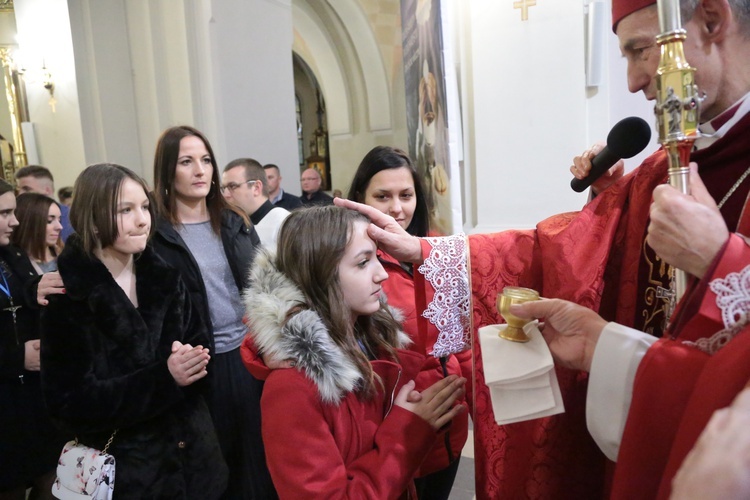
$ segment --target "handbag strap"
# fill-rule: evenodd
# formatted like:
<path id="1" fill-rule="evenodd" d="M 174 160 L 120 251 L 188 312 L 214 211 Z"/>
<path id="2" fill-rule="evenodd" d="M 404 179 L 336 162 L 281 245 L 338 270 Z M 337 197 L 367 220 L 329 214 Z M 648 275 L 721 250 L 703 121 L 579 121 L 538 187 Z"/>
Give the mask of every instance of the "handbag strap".
<path id="1" fill-rule="evenodd" d="M 110 437 L 102 451 L 102 454 L 106 454 L 108 450 L 108 449 L 112 443 L 115 436 L 119 429 L 115 429 Z"/>
<path id="2" fill-rule="evenodd" d="M 100 453 L 102 454 L 106 454 L 109 448 L 113 441 L 113 440 L 119 429 L 115 429 L 110 437 L 106 443 L 104 448 L 103 449 Z M 76 445 L 79 444 L 79 440 L 76 436 L 74 441 Z"/>

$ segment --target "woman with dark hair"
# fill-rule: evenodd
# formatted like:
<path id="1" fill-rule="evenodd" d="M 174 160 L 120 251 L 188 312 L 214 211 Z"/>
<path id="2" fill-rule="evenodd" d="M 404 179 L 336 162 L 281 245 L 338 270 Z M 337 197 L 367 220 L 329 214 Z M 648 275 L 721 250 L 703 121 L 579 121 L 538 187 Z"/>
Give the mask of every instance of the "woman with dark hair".
<path id="1" fill-rule="evenodd" d="M 393 216 L 406 231 L 415 236 L 422 237 L 430 235 L 430 217 L 425 194 L 425 189 L 411 160 L 405 152 L 399 149 L 385 146 L 377 146 L 367 153 L 361 162 L 355 174 L 348 192 L 348 199 L 373 206 L 383 212 Z"/>
<path id="2" fill-rule="evenodd" d="M 70 219 L 76 233 L 70 236 L 57 262 L 66 287 L 66 295 L 52 295 L 42 320 L 42 387 L 51 416 L 83 444 L 101 450 L 106 446 L 117 462 L 113 498 L 126 499 L 167 498 L 218 499 L 226 484 L 227 472 L 204 397 L 209 353 L 209 335 L 191 302 L 179 273 L 161 260 L 146 243 L 153 232 L 153 211 L 145 182 L 131 171 L 118 165 L 100 164 L 86 168 L 76 180 Z M 54 483 L 53 492 L 61 491 L 60 482 Z"/>
<path id="3" fill-rule="evenodd" d="M 12 185 L 0 179 L 0 430 L 0 500 L 25 500 L 27 488 L 32 488 L 31 499 L 51 498 L 51 487 L 55 477 L 55 469 L 60 451 L 66 439 L 62 438 L 51 422 L 43 402 L 39 372 L 40 367 L 39 312 L 32 294 L 28 293 L 29 283 L 37 274 L 22 250 L 11 245 L 12 235 L 19 225 L 15 215 L 16 201 Z"/>
<path id="4" fill-rule="evenodd" d="M 376 146 L 364 157 L 357 170 L 348 193 L 348 199 L 369 205 L 391 216 L 410 234 L 421 237 L 428 236 L 430 232 L 429 213 L 426 201 L 424 188 L 415 168 L 407 154 L 400 149 L 384 146 Z M 432 450 L 420 468 L 415 482 L 419 499 L 448 499 L 458 469 L 460 454 L 468 436 L 468 411 L 454 418 L 448 430 L 437 439 Z M 433 324 L 419 317 L 424 312 L 417 309 L 414 280 L 416 272 L 410 264 L 400 262 L 379 249 L 378 256 L 390 278 L 382 284 L 389 304 L 403 312 L 403 330 L 414 340 L 413 349 L 425 349 L 429 343 L 425 339 L 436 338 L 438 333 Z M 465 374 L 470 381 L 471 354 L 461 355 L 462 362 L 454 355 L 438 358 L 434 357 L 431 352 L 421 352 L 429 356 L 416 379 L 417 389 L 422 389 L 451 374 L 462 374 L 462 363 L 466 364 Z M 462 405 L 467 402 L 462 397 Z"/>
<path id="5" fill-rule="evenodd" d="M 224 499 L 266 499 L 276 497 L 266 465 L 260 426 L 260 401 L 262 383 L 251 376 L 242 364 L 239 349 L 246 332 L 243 321 L 244 309 L 239 292 L 247 286 L 247 274 L 260 241 L 245 215 L 229 206 L 220 192 L 220 173 L 210 144 L 202 133 L 188 125 L 168 128 L 158 140 L 154 161 L 154 195 L 160 214 L 153 243 L 156 252 L 179 271 L 207 329 L 212 333 L 212 362 L 210 408 L 223 454 L 230 471 L 229 484 Z"/>
<path id="6" fill-rule="evenodd" d="M 19 224 L 12 236 L 13 244 L 25 251 L 33 267 L 39 275 L 57 270 L 57 257 L 62 250 L 63 244 L 60 238 L 62 227 L 60 220 L 61 216 L 61 210 L 59 204 L 53 199 L 41 194 L 29 192 L 21 194 L 16 198 L 17 205 L 16 212 Z"/>

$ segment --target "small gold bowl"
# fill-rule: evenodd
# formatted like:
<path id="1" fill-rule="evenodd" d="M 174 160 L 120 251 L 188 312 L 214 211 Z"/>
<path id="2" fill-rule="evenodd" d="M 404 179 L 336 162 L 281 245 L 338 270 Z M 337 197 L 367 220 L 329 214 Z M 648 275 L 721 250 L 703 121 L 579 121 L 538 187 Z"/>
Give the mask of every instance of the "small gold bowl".
<path id="1" fill-rule="evenodd" d="M 497 295 L 496 305 L 498 312 L 507 321 L 507 327 L 499 332 L 499 336 L 504 339 L 516 342 L 527 342 L 531 339 L 523 332 L 523 327 L 531 321 L 517 317 L 510 313 L 510 306 L 514 304 L 519 304 L 540 299 L 539 293 L 532 289 L 520 287 L 505 287 L 502 293 Z"/>

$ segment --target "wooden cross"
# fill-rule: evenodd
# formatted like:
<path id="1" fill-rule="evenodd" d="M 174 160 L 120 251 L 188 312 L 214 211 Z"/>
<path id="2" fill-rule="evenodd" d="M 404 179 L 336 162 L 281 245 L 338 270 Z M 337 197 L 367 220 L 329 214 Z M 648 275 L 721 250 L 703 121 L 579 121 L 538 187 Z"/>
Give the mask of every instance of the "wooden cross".
<path id="1" fill-rule="evenodd" d="M 515 9 L 521 9 L 521 15 L 522 21 L 528 21 L 528 8 L 536 5 L 536 0 L 518 0 L 520 1 L 515 1 L 513 5 Z"/>

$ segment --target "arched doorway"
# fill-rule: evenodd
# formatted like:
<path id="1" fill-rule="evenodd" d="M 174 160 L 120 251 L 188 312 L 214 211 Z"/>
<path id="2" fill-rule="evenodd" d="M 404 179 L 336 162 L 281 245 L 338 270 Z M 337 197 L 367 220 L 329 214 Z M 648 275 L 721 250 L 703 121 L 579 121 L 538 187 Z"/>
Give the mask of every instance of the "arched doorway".
<path id="1" fill-rule="evenodd" d="M 299 54 L 293 53 L 294 84 L 297 113 L 298 146 L 300 166 L 300 172 L 307 168 L 315 168 L 320 173 L 323 180 L 322 189 L 328 191 L 332 190 L 332 181 L 328 134 L 327 118 L 325 100 L 317 78 L 309 66 Z"/>

